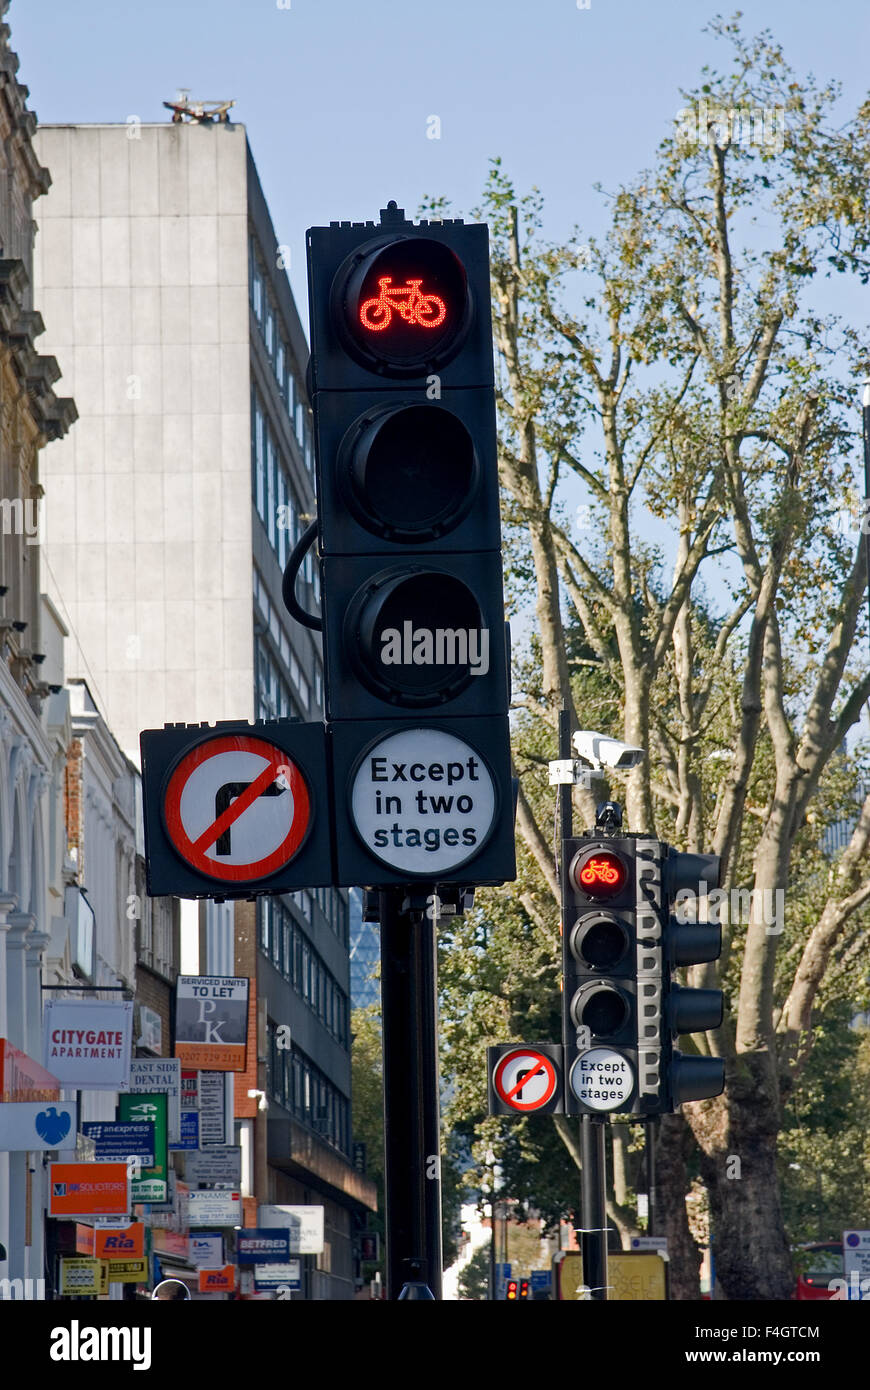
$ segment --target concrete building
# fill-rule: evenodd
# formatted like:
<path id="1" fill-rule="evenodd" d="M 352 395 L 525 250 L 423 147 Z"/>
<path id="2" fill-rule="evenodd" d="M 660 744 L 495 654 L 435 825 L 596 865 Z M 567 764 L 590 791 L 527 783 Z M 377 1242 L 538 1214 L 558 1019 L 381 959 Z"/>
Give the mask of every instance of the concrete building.
<path id="1" fill-rule="evenodd" d="M 41 1071 L 41 966 L 55 919 L 63 914 L 63 774 L 70 731 L 68 706 L 52 658 L 62 637 L 55 611 L 40 597 L 40 452 L 49 440 L 61 438 L 75 419 L 75 405 L 52 390 L 61 372 L 54 357 L 36 350 L 44 325 L 33 293 L 32 254 L 34 231 L 33 205 L 49 188 L 50 178 L 33 145 L 36 118 L 27 106 L 28 89 L 17 81 L 18 58 L 8 47 L 9 28 L 0 21 L 0 421 L 0 1039 L 4 1039 L 0 1081 L 0 1103 L 30 1100 Z M 26 1152 L 0 1150 L 0 1282 L 42 1278 L 45 1177 L 41 1164 Z M 0 20 L 9 6 L 0 0 Z"/>
<path id="2" fill-rule="evenodd" d="M 55 183 L 42 211 L 37 249 L 37 277 L 52 349 L 62 353 L 81 416 L 74 439 L 54 445 L 46 459 L 46 544 L 54 598 L 69 631 L 66 670 L 83 677 L 125 753 L 137 759 L 139 730 L 171 723 L 283 717 L 320 718 L 323 688 L 319 638 L 289 621 L 281 602 L 281 576 L 291 546 L 315 513 L 311 424 L 303 381 L 308 349 L 243 126 L 182 121 L 164 125 L 42 127 L 37 136 L 40 156 L 51 162 Z M 353 1295 L 352 1218 L 374 1204 L 374 1189 L 350 1165 L 348 912 L 346 894 L 322 890 L 230 908 L 182 902 L 183 970 L 250 974 L 257 983 L 260 1071 L 235 1087 L 240 1140 L 250 1156 L 252 1190 L 261 1202 L 323 1203 L 328 1248 L 307 1261 L 305 1296 L 340 1298 Z M 309 556 L 297 589 L 301 601 L 316 612 L 319 575 Z M 247 1091 L 267 1093 L 268 1113 Z"/>

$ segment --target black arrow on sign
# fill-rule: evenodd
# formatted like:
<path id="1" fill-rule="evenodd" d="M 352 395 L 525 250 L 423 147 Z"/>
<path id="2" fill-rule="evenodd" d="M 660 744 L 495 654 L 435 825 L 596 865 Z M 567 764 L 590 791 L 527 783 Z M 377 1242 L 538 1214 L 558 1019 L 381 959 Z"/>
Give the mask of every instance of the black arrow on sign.
<path id="1" fill-rule="evenodd" d="M 222 785 L 218 790 L 215 797 L 215 821 L 229 808 L 232 801 L 242 794 L 252 784 L 249 782 L 235 782 Z M 229 825 L 218 838 L 215 843 L 215 854 L 227 856 L 231 854 L 231 833 L 232 825 Z M 279 785 L 276 781 L 262 792 L 260 796 L 277 796 L 282 794 L 286 788 Z"/>

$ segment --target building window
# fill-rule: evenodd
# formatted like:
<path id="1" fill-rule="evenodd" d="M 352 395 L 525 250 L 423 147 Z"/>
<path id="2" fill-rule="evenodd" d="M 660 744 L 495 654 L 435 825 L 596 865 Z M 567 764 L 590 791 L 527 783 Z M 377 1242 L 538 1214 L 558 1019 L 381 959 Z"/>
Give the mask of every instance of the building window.
<path id="1" fill-rule="evenodd" d="M 263 276 L 258 256 L 255 250 L 252 257 L 251 278 L 251 303 L 256 318 L 261 324 L 263 319 L 263 307 L 264 291 Z"/>

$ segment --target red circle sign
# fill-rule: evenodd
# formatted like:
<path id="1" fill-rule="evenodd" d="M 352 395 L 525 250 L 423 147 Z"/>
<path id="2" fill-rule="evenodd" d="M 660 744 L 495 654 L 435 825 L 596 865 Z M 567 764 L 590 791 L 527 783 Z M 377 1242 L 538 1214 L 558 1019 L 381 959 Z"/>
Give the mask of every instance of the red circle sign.
<path id="1" fill-rule="evenodd" d="M 527 1047 L 509 1052 L 499 1059 L 493 1074 L 493 1083 L 496 1093 L 503 1103 L 520 1112 L 534 1111 L 548 1104 L 556 1090 L 558 1080 L 555 1066 L 549 1058 Z M 524 1091 L 534 1092 L 529 1099 L 521 1099 Z"/>
<path id="2" fill-rule="evenodd" d="M 207 739 L 188 752 L 172 771 L 164 794 L 163 815 L 169 838 L 178 855 L 200 873 L 220 881 L 243 882 L 263 879 L 283 868 L 297 853 L 308 830 L 311 812 L 310 799 L 304 777 L 285 751 L 262 739 L 241 735 L 225 735 Z"/>

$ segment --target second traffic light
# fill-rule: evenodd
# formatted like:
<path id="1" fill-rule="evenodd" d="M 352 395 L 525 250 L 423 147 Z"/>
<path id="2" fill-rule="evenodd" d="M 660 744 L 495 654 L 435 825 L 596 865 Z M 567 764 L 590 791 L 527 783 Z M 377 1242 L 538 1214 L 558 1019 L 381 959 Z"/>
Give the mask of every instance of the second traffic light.
<path id="1" fill-rule="evenodd" d="M 340 881 L 383 884 L 425 877 L 438 882 L 498 881 L 515 876 L 508 734 L 508 658 L 504 616 L 487 228 L 458 221 L 412 223 L 391 203 L 376 224 L 343 222 L 308 230 L 312 355 L 310 373 L 315 425 L 327 715 L 334 738 L 337 775 L 349 783 L 346 800 L 338 790 L 336 812 Z M 406 787 L 376 783 L 408 780 L 407 766 L 418 770 Z"/>
<path id="2" fill-rule="evenodd" d="M 647 1115 L 671 1111 L 682 1102 L 720 1094 L 724 1080 L 724 1064 L 718 1059 L 680 1053 L 673 1044 L 677 1035 L 716 1029 L 722 1018 L 722 993 L 717 990 L 687 988 L 674 981 L 673 971 L 681 966 L 715 960 L 721 949 L 721 927 L 713 924 L 682 925 L 671 919 L 670 904 L 678 891 L 692 888 L 700 900 L 719 881 L 717 857 L 680 854 L 653 838 L 636 835 L 613 836 L 601 834 L 563 841 L 563 1041 L 565 1046 L 566 1113 L 618 1112 Z"/>

